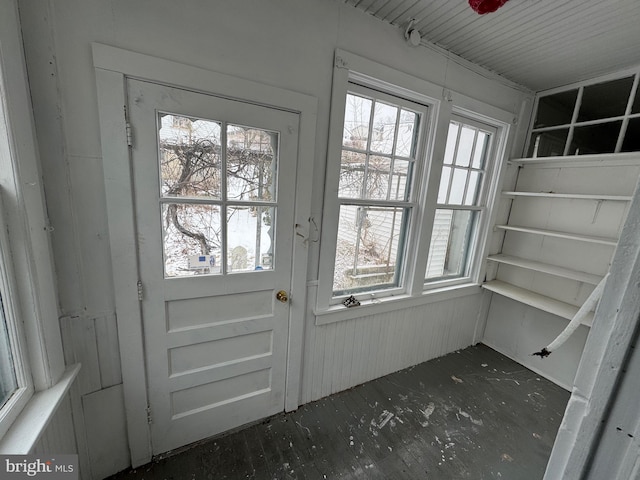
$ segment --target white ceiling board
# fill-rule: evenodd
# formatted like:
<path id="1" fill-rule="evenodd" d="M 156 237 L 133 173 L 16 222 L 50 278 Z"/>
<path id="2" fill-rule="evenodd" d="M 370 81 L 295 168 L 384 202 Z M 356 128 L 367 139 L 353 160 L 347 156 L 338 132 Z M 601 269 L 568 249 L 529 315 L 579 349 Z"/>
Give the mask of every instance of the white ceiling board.
<path id="1" fill-rule="evenodd" d="M 420 32 L 424 41 L 437 45 L 469 61 L 493 71 L 510 80 L 536 91 L 545 90 L 640 65 L 640 0 L 511 0 L 494 13 L 479 15 L 470 8 L 467 0 L 344 0 L 350 5 L 402 29 L 406 28 L 410 19 L 415 19 L 415 26 Z"/>

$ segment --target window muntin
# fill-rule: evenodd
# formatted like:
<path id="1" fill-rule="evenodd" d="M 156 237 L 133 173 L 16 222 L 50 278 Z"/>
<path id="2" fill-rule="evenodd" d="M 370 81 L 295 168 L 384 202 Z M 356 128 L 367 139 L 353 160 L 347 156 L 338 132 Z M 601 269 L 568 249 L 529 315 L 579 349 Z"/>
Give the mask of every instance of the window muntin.
<path id="1" fill-rule="evenodd" d="M 163 229 L 164 277 L 171 278 L 197 275 L 222 274 L 273 269 L 274 234 L 273 229 L 276 213 L 276 194 L 279 133 L 215 120 L 188 117 L 171 113 L 159 112 L 158 117 L 158 153 L 160 165 L 160 211 Z"/>
<path id="2" fill-rule="evenodd" d="M 634 139 L 635 131 L 633 127 L 636 120 L 640 118 L 640 90 L 638 86 L 640 73 L 604 82 L 596 82 L 538 97 L 537 107 L 526 154 L 529 158 L 553 156 L 597 154 L 638 151 L 640 148 Z"/>
<path id="3" fill-rule="evenodd" d="M 468 277 L 471 272 L 472 254 L 479 231 L 480 218 L 485 208 L 485 182 L 489 175 L 488 168 L 488 157 L 495 131 L 493 127 L 456 116 L 450 121 L 447 137 L 446 146 L 438 194 L 425 275 L 425 280 L 430 283 L 442 280 Z"/>
<path id="4" fill-rule="evenodd" d="M 421 125 L 425 119 L 426 107 L 350 83 L 346 99 L 341 150 L 338 192 L 339 216 L 333 280 L 333 296 L 402 286 L 403 263 L 409 225 L 415 208 L 412 198 L 413 192 L 412 185 L 416 164 Z"/>

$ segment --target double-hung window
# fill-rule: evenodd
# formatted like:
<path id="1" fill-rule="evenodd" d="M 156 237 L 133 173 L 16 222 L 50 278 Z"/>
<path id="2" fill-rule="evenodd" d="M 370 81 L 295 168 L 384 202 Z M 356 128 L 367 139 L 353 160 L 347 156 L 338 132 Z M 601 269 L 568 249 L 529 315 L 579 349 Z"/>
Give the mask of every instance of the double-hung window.
<path id="1" fill-rule="evenodd" d="M 426 120 L 427 107 L 350 83 L 346 99 L 341 151 L 338 193 L 339 213 L 333 284 L 333 296 L 366 291 L 394 288 L 402 285 L 407 238 L 415 207 L 415 190 L 413 186 L 417 160 L 423 156 L 420 147 L 421 129 Z"/>
<path id="2" fill-rule="evenodd" d="M 432 284 L 439 281 L 466 279 L 471 272 L 482 219 L 486 214 L 487 184 L 491 177 L 491 166 L 489 160 L 496 132 L 496 128 L 470 119 L 453 115 L 449 125 L 445 150 L 425 276 L 426 281 Z"/>
<path id="3" fill-rule="evenodd" d="M 478 293 L 492 207 L 496 202 L 500 160 L 505 154 L 512 114 L 346 52 L 338 51 L 336 57 L 320 254 L 316 309 L 320 324 L 358 316 L 353 309 L 348 314 L 340 304 L 351 305 L 350 296 L 371 307 L 371 311 L 401 308 L 405 299 L 415 305 L 460 295 Z"/>

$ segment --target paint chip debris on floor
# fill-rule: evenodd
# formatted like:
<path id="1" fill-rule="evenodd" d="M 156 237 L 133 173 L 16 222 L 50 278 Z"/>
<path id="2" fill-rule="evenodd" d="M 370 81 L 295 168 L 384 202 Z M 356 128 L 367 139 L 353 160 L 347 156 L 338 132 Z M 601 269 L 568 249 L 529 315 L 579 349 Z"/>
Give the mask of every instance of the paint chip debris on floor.
<path id="1" fill-rule="evenodd" d="M 242 430 L 207 441 L 147 465 L 115 475 L 111 480 L 198 479 L 214 480 L 231 479 L 359 479 L 410 480 L 487 479 L 538 480 L 542 478 L 551 449 L 569 397 L 568 392 L 483 345 L 476 345 L 300 407 L 296 412 L 278 415 Z"/>

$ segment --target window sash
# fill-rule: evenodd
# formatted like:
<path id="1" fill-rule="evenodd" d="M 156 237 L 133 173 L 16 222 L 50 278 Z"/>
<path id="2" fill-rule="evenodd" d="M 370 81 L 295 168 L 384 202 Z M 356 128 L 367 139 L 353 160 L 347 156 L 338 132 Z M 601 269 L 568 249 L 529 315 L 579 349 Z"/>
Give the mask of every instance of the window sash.
<path id="1" fill-rule="evenodd" d="M 5 327 L 6 339 L 5 345 L 10 353 L 4 357 L 5 364 L 0 370 L 10 369 L 14 374 L 13 390 L 0 407 L 0 438 L 4 435 L 27 402 L 33 393 L 33 384 L 28 366 L 24 337 L 15 300 L 17 296 L 15 279 L 13 271 L 6 225 L 6 217 L 0 194 L 0 223 L 3 227 L 0 232 L 0 293 L 2 309 L 2 316 L 0 320 L 4 322 L 4 326 L 0 325 L 0 328 Z"/>
<path id="2" fill-rule="evenodd" d="M 421 139 L 425 138 L 428 119 L 427 107 L 408 100 L 350 83 L 345 98 L 345 104 L 355 97 L 363 99 L 362 104 L 369 102 L 369 112 L 360 112 L 364 120 L 354 127 L 361 136 L 366 129 L 366 138 L 361 137 L 364 142 L 358 145 L 353 141 L 354 135 L 347 136 L 348 131 L 347 123 L 356 124 L 347 119 L 347 105 L 342 122 L 342 137 L 340 152 L 340 183 L 344 166 L 344 152 L 354 152 L 363 156 L 364 165 L 361 183 L 359 197 L 340 196 L 341 191 L 339 184 L 337 204 L 339 219 L 333 270 L 332 303 L 337 303 L 347 296 L 353 294 L 404 290 L 404 264 L 410 238 L 408 229 L 414 220 L 417 203 L 415 184 L 420 161 L 425 162 Z M 369 259 L 369 265 L 360 265 L 361 249 L 363 239 L 364 222 L 364 217 L 375 210 L 393 212 L 391 219 L 379 220 L 378 231 L 368 235 L 373 250 L 382 250 L 382 255 L 387 257 L 386 263 L 380 258 Z M 388 189 L 384 198 L 369 198 L 368 188 L 370 157 L 389 158 Z M 377 109 L 380 104 L 396 110 L 391 144 L 377 149 L 372 145 L 374 133 Z M 340 255 L 341 248 L 345 248 L 346 227 L 343 213 L 350 207 L 357 207 L 355 230 L 352 235 L 354 242 L 351 271 L 344 269 L 345 258 Z M 403 111 L 414 115 L 411 130 L 411 146 L 404 146 L 402 152 L 410 155 L 397 155 Z M 407 173 L 401 198 L 392 198 L 395 161 L 406 162 Z M 396 224 L 398 211 L 401 216 L 400 224 Z M 375 235 L 382 235 L 381 240 Z"/>
<path id="3" fill-rule="evenodd" d="M 474 277 L 479 266 L 477 259 L 479 255 L 479 238 L 483 233 L 486 220 L 486 206 L 496 160 L 496 143 L 498 131 L 495 127 L 464 116 L 453 114 L 450 119 L 446 142 L 447 145 L 438 187 L 438 202 L 435 207 L 427 256 L 427 266 L 424 273 L 425 288 L 429 289 L 439 287 L 446 283 L 467 283 Z M 461 146 L 462 131 L 465 126 L 475 131 L 473 141 L 468 155 L 469 159 L 468 166 L 458 165 L 458 156 Z M 466 172 L 465 182 L 460 200 L 452 203 L 451 198 L 455 168 Z M 484 151 L 478 168 L 473 166 L 480 132 L 486 135 L 482 147 Z M 477 172 L 478 178 L 476 186 L 473 190 L 474 198 L 471 204 L 466 203 L 472 172 Z M 460 217 L 469 211 L 469 216 L 465 224 L 456 223 L 455 219 Z M 449 138 L 453 131 L 455 135 L 455 143 L 451 143 Z M 450 168 L 448 177 L 445 173 L 446 168 Z M 447 219 L 446 211 L 452 212 Z M 459 228 L 465 229 L 461 236 Z M 447 162 L 448 151 L 452 151 Z M 444 190 L 442 183 L 448 184 Z M 451 128 L 456 125 L 456 129 Z"/>

